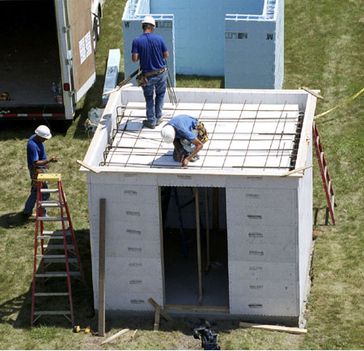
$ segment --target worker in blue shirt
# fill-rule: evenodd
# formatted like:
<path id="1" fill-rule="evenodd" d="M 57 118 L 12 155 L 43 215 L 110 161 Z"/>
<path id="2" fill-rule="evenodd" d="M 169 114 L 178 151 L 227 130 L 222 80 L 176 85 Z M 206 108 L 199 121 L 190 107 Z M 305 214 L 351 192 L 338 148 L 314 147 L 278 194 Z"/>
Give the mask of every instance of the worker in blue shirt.
<path id="1" fill-rule="evenodd" d="M 174 144 L 174 148 L 173 157 L 175 161 L 181 162 L 181 167 L 186 168 L 189 162 L 193 162 L 198 160 L 198 152 L 203 148 L 203 144 L 208 141 L 208 135 L 203 123 L 198 121 L 196 118 L 188 115 L 178 115 L 174 117 L 162 128 L 161 133 L 163 142 Z"/>
<path id="2" fill-rule="evenodd" d="M 52 135 L 48 127 L 44 125 L 40 125 L 35 129 L 35 134 L 30 137 L 27 143 L 27 162 L 30 175 L 31 179 L 31 189 L 30 194 L 25 204 L 23 212 L 24 217 L 29 218 L 32 214 L 32 212 L 36 202 L 37 196 L 36 180 L 38 173 L 44 172 L 47 167 L 49 163 L 58 162 L 56 157 L 47 158 L 44 142 L 52 137 Z M 49 197 L 49 193 L 43 193 L 42 196 L 43 201 L 46 201 Z M 42 187 L 47 189 L 47 184 L 43 183 Z M 45 208 L 43 211 L 43 215 L 45 215 Z"/>
<path id="3" fill-rule="evenodd" d="M 168 50 L 162 37 L 153 33 L 156 25 L 154 18 L 146 15 L 142 22 L 143 34 L 134 39 L 132 43 L 132 61 L 135 62 L 139 61 L 142 72 L 138 80 L 143 89 L 144 97 L 146 101 L 146 114 L 147 120 L 142 121 L 144 126 L 153 129 L 162 122 L 162 113 L 165 93 L 167 86 L 167 79 L 168 75 L 165 61 L 169 56 Z"/>

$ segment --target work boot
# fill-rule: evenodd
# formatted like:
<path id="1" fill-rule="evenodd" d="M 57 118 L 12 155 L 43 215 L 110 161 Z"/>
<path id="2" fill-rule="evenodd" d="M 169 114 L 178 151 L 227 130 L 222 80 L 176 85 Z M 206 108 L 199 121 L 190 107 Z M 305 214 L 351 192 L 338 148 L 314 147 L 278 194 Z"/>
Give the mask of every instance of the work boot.
<path id="1" fill-rule="evenodd" d="M 147 120 L 143 120 L 143 126 L 151 129 L 155 129 L 155 127 L 156 125 L 152 123 Z"/>

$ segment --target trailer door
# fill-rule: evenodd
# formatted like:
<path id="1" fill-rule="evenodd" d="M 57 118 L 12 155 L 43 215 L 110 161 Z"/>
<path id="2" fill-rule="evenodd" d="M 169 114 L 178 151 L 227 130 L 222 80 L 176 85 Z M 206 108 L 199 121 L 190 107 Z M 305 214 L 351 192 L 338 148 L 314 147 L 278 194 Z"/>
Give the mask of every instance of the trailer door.
<path id="1" fill-rule="evenodd" d="M 70 43 L 72 52 L 72 69 L 73 89 L 75 93 L 75 102 L 78 102 L 85 94 L 95 81 L 96 77 L 95 66 L 95 60 L 92 36 L 91 9 L 91 4 L 90 0 L 72 0 L 67 2 L 67 10 L 68 14 Z"/>

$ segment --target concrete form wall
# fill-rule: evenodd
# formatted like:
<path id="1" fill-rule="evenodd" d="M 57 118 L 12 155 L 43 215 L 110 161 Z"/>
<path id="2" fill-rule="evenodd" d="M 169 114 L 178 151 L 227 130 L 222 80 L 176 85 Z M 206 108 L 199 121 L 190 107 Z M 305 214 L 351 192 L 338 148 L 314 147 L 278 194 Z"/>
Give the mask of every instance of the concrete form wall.
<path id="1" fill-rule="evenodd" d="M 303 215 L 299 214 L 299 197 L 303 196 L 303 207 L 312 201 L 312 195 L 306 188 L 312 182 L 311 174 L 307 173 L 301 182 L 298 178 L 281 180 L 269 177 L 231 177 L 233 178 L 197 176 L 186 179 L 165 175 L 108 174 L 104 176 L 89 174 L 89 206 L 90 212 L 94 294 L 95 308 L 98 303 L 98 204 L 100 198 L 106 198 L 106 310 L 152 311 L 147 299 L 152 296 L 159 304 L 164 305 L 164 284 L 163 280 L 160 219 L 158 190 L 160 186 L 178 185 L 183 186 L 202 186 L 208 184 L 226 188 L 227 231 L 228 241 L 229 299 L 230 315 L 266 316 L 281 318 L 298 318 L 301 312 L 300 292 L 305 289 L 306 275 L 300 273 L 308 270 L 311 239 L 312 214 L 307 210 Z"/>
<path id="2" fill-rule="evenodd" d="M 105 286 L 106 296 L 105 301 L 107 310 L 142 311 L 152 310 L 147 298 L 153 297 L 158 303 L 163 305 L 163 284 L 161 266 L 161 252 L 158 189 L 155 185 L 149 184 L 152 178 L 143 176 L 131 177 L 120 175 L 109 175 L 108 177 L 96 176 L 91 177 L 89 185 L 89 199 L 91 238 L 91 249 L 93 265 L 93 283 L 95 308 L 98 309 L 98 223 L 99 199 L 106 198 L 106 271 Z"/>
<path id="3" fill-rule="evenodd" d="M 283 86 L 284 63 L 284 0 L 276 0 L 274 5 L 276 9 L 272 18 L 264 19 L 260 16 L 255 16 L 227 15 L 225 23 L 225 83 L 226 87 L 237 88 L 258 88 L 262 89 L 271 88 L 279 89 Z"/>
<path id="4" fill-rule="evenodd" d="M 286 182 L 263 178 L 256 181 L 243 182 L 235 187 L 227 189 L 228 234 L 230 313 L 234 314 L 297 317 L 300 313 L 298 299 L 300 283 L 298 273 L 299 258 L 298 253 L 298 221 L 296 187 L 298 182 Z"/>
<path id="5" fill-rule="evenodd" d="M 305 176 L 300 180 L 298 190 L 298 211 L 299 215 L 298 219 L 299 225 L 298 224 L 299 232 L 299 250 L 300 248 L 299 257 L 300 260 L 299 265 L 299 277 L 301 283 L 299 294 L 300 307 L 302 310 L 303 305 L 306 301 L 309 287 L 310 287 L 309 274 L 310 264 L 311 258 L 310 258 L 312 246 L 312 234 L 313 220 L 312 216 L 313 204 L 312 194 L 313 184 L 313 175 L 312 168 L 305 170 Z M 307 156 L 307 164 L 312 164 L 312 142 L 310 143 Z M 310 133 L 310 140 L 312 140 L 312 133 Z"/>
<path id="6" fill-rule="evenodd" d="M 136 31 L 133 27 L 125 27 L 125 21 L 129 22 L 136 18 L 140 23 L 142 15 L 150 13 L 158 19 L 161 13 L 168 14 L 162 16 L 172 16 L 172 34 L 167 31 L 160 31 L 160 35 L 166 35 L 167 46 L 170 52 L 175 54 L 175 72 L 179 74 L 192 74 L 210 76 L 225 76 L 225 88 L 281 88 L 283 82 L 284 0 L 251 0 L 247 1 L 195 0 L 186 0 L 182 2 L 166 0 L 129 0 L 123 16 L 124 43 L 125 49 L 124 53 L 125 71 L 127 75 L 132 72 L 129 46 L 132 40 L 140 31 Z M 170 42 L 168 38 L 174 35 L 175 39 Z M 174 65 L 170 61 L 169 66 Z"/>

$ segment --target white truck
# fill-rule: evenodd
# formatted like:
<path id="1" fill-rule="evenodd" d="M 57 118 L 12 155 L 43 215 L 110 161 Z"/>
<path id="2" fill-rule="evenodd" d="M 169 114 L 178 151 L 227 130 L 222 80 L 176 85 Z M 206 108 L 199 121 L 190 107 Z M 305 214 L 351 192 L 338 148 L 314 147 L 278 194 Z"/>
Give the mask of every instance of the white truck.
<path id="1" fill-rule="evenodd" d="M 73 121 L 76 104 L 86 93 L 96 80 L 95 63 L 95 45 L 100 33 L 100 22 L 104 0 L 0 0 L 0 35 L 1 39 L 0 50 L 0 119 L 40 119 Z"/>

